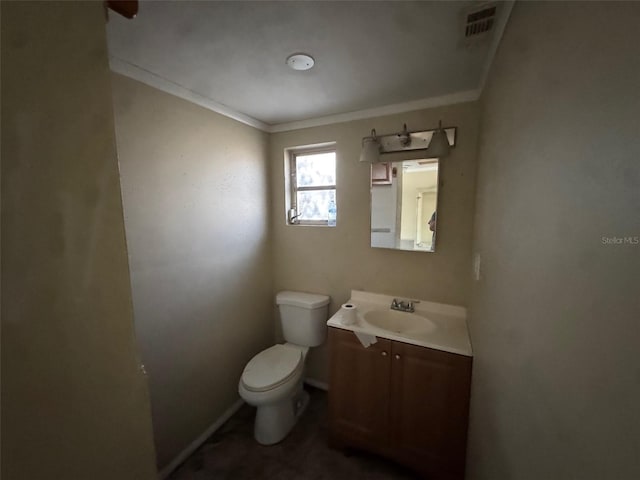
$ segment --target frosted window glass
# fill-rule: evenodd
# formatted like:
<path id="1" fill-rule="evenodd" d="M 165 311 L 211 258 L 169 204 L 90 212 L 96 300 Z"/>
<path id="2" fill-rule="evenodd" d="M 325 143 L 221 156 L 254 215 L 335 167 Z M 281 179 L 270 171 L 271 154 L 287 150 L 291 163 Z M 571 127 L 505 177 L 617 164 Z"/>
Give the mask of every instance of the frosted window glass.
<path id="1" fill-rule="evenodd" d="M 326 221 L 328 216 L 329 203 L 332 199 L 335 203 L 335 190 L 314 190 L 310 191 L 297 191 L 297 205 L 301 220 Z"/>
<path id="2" fill-rule="evenodd" d="M 335 175 L 336 167 L 336 161 L 335 152 L 327 152 L 327 153 L 303 155 L 296 155 L 296 174 L 298 187 L 327 186 L 335 185 L 336 181 Z"/>

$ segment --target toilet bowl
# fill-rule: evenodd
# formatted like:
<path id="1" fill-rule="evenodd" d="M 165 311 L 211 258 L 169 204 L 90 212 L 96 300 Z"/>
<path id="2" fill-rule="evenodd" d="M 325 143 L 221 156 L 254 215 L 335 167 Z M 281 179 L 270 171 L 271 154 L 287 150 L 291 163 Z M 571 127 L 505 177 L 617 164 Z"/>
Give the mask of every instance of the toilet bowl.
<path id="1" fill-rule="evenodd" d="M 283 439 L 295 425 L 296 420 L 302 413 L 308 402 L 308 397 L 305 393 L 302 386 L 304 369 L 304 359 L 306 352 L 296 346 L 285 344 L 278 344 L 263 351 L 254 357 L 245 368 L 239 384 L 239 394 L 247 403 L 257 407 L 254 431 L 254 436 L 260 444 L 269 445 L 277 443 Z"/>
<path id="2" fill-rule="evenodd" d="M 293 427 L 308 403 L 308 395 L 303 388 L 304 366 L 309 347 L 319 345 L 325 340 L 329 297 L 322 295 L 294 292 L 280 292 L 276 298 L 280 311 L 280 318 L 286 343 L 272 346 L 255 355 L 246 365 L 238 385 L 239 394 L 244 401 L 257 408 L 254 430 L 254 437 L 260 444 L 271 445 L 282 441 Z"/>

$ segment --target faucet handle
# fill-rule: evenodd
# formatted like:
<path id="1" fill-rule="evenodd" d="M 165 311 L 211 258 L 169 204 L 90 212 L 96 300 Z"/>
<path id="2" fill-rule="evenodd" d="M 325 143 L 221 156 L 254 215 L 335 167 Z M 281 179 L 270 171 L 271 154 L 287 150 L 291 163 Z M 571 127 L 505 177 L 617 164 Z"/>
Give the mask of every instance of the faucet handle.
<path id="1" fill-rule="evenodd" d="M 391 306 L 391 308 L 398 308 L 399 306 L 398 300 L 395 297 L 392 301 Z"/>
<path id="2" fill-rule="evenodd" d="M 408 311 L 413 312 L 415 311 L 415 304 L 421 302 L 418 300 L 408 300 L 406 304 L 406 307 Z"/>

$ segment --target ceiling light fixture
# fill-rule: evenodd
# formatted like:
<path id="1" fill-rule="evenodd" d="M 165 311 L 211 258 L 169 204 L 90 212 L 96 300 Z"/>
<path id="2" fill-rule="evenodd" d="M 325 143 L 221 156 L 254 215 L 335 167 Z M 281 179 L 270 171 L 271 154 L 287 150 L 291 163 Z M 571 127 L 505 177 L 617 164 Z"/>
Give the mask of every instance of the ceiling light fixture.
<path id="1" fill-rule="evenodd" d="M 286 62 L 288 66 L 294 70 L 303 71 L 311 69 L 315 63 L 314 59 L 310 55 L 303 53 L 295 53 L 286 58 Z"/>
<path id="2" fill-rule="evenodd" d="M 401 132 L 393 134 L 377 136 L 374 129 L 370 137 L 363 137 L 360 161 L 371 163 L 401 161 L 422 158 L 442 158 L 448 155 L 450 148 L 455 146 L 456 136 L 456 127 L 443 128 L 440 121 L 437 129 L 409 132 L 405 123 Z"/>

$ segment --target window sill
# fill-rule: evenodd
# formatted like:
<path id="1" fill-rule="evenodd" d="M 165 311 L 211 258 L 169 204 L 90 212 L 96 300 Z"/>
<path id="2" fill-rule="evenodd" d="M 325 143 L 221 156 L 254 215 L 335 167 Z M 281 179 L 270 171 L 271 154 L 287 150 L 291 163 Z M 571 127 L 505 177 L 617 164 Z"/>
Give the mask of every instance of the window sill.
<path id="1" fill-rule="evenodd" d="M 288 226 L 299 227 L 323 227 L 334 228 L 338 225 L 331 225 L 333 226 L 327 225 L 325 222 L 324 224 L 318 223 L 289 223 L 285 224 Z"/>

